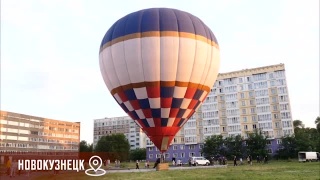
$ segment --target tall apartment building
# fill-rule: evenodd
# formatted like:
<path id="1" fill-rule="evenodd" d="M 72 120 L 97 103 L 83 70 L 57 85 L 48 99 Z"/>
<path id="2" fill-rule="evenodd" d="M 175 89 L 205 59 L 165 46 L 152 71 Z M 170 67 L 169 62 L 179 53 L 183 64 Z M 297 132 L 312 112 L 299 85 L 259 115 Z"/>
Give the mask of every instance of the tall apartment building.
<path id="1" fill-rule="evenodd" d="M 39 154 L 39 151 L 43 155 L 52 155 L 53 152 L 79 152 L 80 132 L 80 122 L 71 122 L 56 120 L 45 118 L 11 112 L 0 110 L 0 163 L 4 163 L 5 157 L 22 154 L 26 155 Z"/>
<path id="2" fill-rule="evenodd" d="M 236 135 L 240 135 L 247 139 L 247 132 L 251 132 L 255 129 L 260 129 L 269 137 L 268 144 L 268 152 L 273 155 L 281 142 L 280 138 L 284 136 L 293 134 L 293 129 L 290 104 L 286 80 L 284 64 L 274 65 L 219 74 L 215 84 L 210 93 L 202 105 L 177 134 L 174 139 L 169 149 L 166 153 L 166 157 L 171 160 L 172 156 L 187 163 L 188 158 L 194 156 L 202 156 L 200 151 L 206 138 L 212 135 L 221 135 L 225 137 Z M 147 140 L 147 158 L 152 161 L 159 157 L 159 151 L 148 138 Z"/>
<path id="3" fill-rule="evenodd" d="M 128 140 L 131 149 L 141 148 L 145 148 L 146 146 L 146 136 L 145 134 L 139 126 L 128 116 L 124 116 L 122 117 L 118 117 L 108 118 L 98 119 L 94 120 L 94 133 L 93 146 L 95 147 L 99 139 L 103 136 L 107 136 L 107 135 L 120 133 L 125 135 Z"/>

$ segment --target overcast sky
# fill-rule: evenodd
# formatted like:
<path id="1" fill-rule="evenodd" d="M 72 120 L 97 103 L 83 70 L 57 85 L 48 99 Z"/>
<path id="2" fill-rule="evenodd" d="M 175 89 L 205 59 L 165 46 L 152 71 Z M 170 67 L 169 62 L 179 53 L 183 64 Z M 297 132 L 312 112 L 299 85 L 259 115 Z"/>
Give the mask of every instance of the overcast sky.
<path id="1" fill-rule="evenodd" d="M 288 88 L 292 111 L 293 120 L 300 119 L 308 127 L 315 127 L 314 121 L 319 114 L 319 0 L 258 0 L 207 0 L 185 1 L 163 0 L 159 1 L 145 0 L 112 1 L 100 0 L 89 1 L 78 0 L 1 0 L 1 106 L 2 110 L 55 119 L 81 122 L 81 140 L 93 142 L 93 119 L 126 115 L 111 96 L 101 76 L 99 65 L 99 47 L 103 37 L 111 25 L 120 18 L 132 12 L 147 8 L 158 7 L 165 7 L 178 9 L 189 12 L 198 17 L 211 29 L 217 38 L 221 49 L 221 62 L 220 73 L 281 63 L 285 64 Z"/>

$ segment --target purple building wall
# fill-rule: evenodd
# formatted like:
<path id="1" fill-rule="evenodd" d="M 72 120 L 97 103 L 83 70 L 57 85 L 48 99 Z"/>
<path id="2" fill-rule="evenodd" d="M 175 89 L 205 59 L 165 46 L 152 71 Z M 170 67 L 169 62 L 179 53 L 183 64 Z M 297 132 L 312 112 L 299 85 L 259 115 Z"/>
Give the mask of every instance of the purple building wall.
<path id="1" fill-rule="evenodd" d="M 184 144 L 174 144 L 169 146 L 169 148 L 165 154 L 166 154 L 165 162 L 172 162 L 173 155 L 175 155 L 176 160 L 181 160 L 182 163 L 188 163 L 189 157 L 192 157 L 192 155 L 196 157 L 202 156 L 201 151 L 201 147 L 203 147 L 203 144 L 192 144 L 188 145 Z M 146 149 L 146 158 L 151 162 L 155 162 L 157 158 L 157 155 L 160 155 L 160 151 L 155 148 L 157 147 L 150 147 L 152 148 L 151 150 L 149 146 Z M 266 150 L 267 148 L 269 155 L 274 156 L 279 148 L 279 144 L 277 143 L 277 139 L 272 139 L 274 140 L 270 140 L 270 144 L 267 144 Z"/>
<path id="2" fill-rule="evenodd" d="M 277 152 L 277 151 L 279 148 L 280 144 L 277 143 L 277 141 L 278 139 L 272 139 L 274 140 L 270 140 L 270 144 L 267 145 L 267 148 L 269 155 L 274 156 Z M 281 139 L 279 139 L 280 140 L 281 142 Z"/>
<path id="3" fill-rule="evenodd" d="M 182 163 L 188 163 L 189 157 L 195 156 L 196 157 L 201 156 L 201 147 L 204 145 L 202 144 L 172 144 L 174 145 L 170 145 L 169 148 L 165 154 L 166 154 L 165 161 L 168 162 L 172 162 L 172 158 L 175 157 L 177 161 L 178 160 L 181 160 Z M 160 153 L 160 151 L 155 148 L 157 147 L 150 147 L 152 148 L 151 150 L 148 146 L 146 149 L 147 160 L 150 160 L 148 161 L 152 162 L 156 161 L 157 157 Z"/>

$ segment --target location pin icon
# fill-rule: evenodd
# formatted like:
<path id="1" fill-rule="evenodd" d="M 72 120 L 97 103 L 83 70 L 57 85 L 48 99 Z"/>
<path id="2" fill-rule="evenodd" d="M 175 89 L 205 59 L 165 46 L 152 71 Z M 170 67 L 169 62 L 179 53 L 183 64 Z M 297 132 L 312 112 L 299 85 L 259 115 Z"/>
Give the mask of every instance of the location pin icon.
<path id="1" fill-rule="evenodd" d="M 90 165 L 91 169 L 95 170 L 93 171 L 96 172 L 101 168 L 102 164 L 102 159 L 98 156 L 92 156 L 89 160 L 89 167 Z M 99 166 L 96 168 L 94 168 L 94 166 Z"/>

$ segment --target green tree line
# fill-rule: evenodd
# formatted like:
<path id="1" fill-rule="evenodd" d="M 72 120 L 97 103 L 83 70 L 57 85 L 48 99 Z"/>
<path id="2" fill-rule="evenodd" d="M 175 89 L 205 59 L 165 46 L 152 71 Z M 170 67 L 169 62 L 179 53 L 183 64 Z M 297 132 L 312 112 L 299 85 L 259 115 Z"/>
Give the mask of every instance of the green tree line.
<path id="1" fill-rule="evenodd" d="M 247 138 L 244 138 L 239 135 L 225 138 L 221 135 L 217 135 L 211 136 L 205 140 L 204 147 L 202 148 L 202 152 L 205 157 L 209 158 L 219 156 L 224 156 L 228 158 L 232 158 L 235 156 L 244 158 L 250 155 L 254 158 L 258 157 L 256 156 L 264 157 L 268 155 L 267 146 L 268 140 L 268 136 L 265 136 L 261 130 L 257 130 L 247 134 Z M 281 143 L 278 149 L 274 154 L 274 158 L 279 159 L 297 158 L 299 151 L 313 151 L 320 152 L 320 116 L 315 119 L 316 128 L 304 128 L 302 121 L 298 120 L 293 120 L 294 134 L 292 135 L 281 138 Z"/>
<path id="2" fill-rule="evenodd" d="M 113 134 L 106 136 L 102 136 L 97 143 L 95 147 L 94 148 L 92 144 L 90 144 L 85 141 L 84 140 L 80 142 L 80 152 L 102 152 L 107 153 L 107 157 L 103 157 L 103 159 L 118 160 L 122 161 L 133 160 L 145 160 L 146 158 L 146 150 L 145 148 L 130 150 L 130 145 L 124 134 Z"/>

